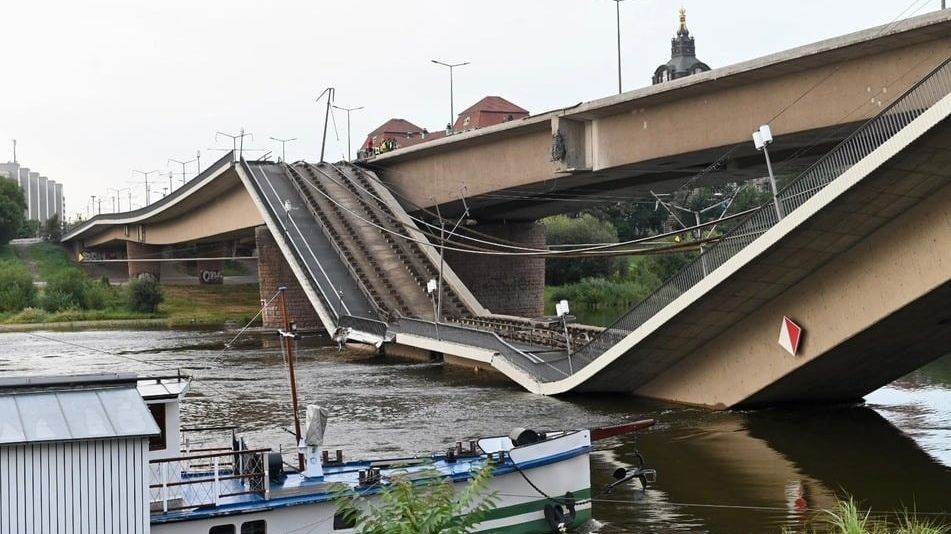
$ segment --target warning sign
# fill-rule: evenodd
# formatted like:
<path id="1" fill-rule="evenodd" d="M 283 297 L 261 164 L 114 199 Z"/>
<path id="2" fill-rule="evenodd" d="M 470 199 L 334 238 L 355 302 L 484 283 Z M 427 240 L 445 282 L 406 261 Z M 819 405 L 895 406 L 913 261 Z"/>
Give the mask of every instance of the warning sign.
<path id="1" fill-rule="evenodd" d="M 796 357 L 802 336 L 803 329 L 789 318 L 784 316 L 783 319 L 778 341 L 779 345 L 792 355 Z"/>

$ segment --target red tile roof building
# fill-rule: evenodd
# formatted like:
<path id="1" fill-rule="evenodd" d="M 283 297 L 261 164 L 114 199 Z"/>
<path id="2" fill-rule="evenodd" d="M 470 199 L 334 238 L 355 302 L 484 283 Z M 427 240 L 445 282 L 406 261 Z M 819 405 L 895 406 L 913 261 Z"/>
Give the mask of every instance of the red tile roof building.
<path id="1" fill-rule="evenodd" d="M 444 137 L 449 133 L 443 130 L 430 132 L 404 119 L 394 118 L 370 132 L 361 147 L 358 157 L 367 157 L 373 154 L 402 148 Z M 498 96 L 487 96 L 459 114 L 453 127 L 455 133 L 489 126 L 529 116 L 528 111 Z"/>
<path id="2" fill-rule="evenodd" d="M 487 96 L 459 114 L 453 127 L 454 132 L 459 132 L 472 129 L 482 128 L 529 116 L 528 111 L 499 96 Z"/>

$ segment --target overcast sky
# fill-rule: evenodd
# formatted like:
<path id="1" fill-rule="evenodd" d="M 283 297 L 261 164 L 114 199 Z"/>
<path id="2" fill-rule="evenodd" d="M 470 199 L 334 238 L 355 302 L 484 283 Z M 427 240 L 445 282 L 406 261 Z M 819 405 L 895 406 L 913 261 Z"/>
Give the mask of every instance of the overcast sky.
<path id="1" fill-rule="evenodd" d="M 268 137 L 299 138 L 287 146 L 287 159 L 318 159 L 324 107 L 313 100 L 328 86 L 337 87 L 336 103 L 343 107 L 366 106 L 352 114 L 352 143 L 357 148 L 367 132 L 394 116 L 433 130 L 444 127 L 449 118 L 448 69 L 430 63 L 432 59 L 472 64 L 455 70 L 456 113 L 486 95 L 500 95 L 535 113 L 614 94 L 617 88 L 615 6 L 611 0 L 498 0 L 326 1 L 166 0 L 155 2 L 87 0 L 83 1 L 1 0 L 0 160 L 13 159 L 10 140 L 16 137 L 18 161 L 65 185 L 68 217 L 86 211 L 90 195 L 111 195 L 106 188 L 134 187 L 136 204 L 144 200 L 144 186 L 130 183 L 133 169 L 165 171 L 157 189 L 168 185 L 166 158 L 193 159 L 199 149 L 203 168 L 223 154 L 207 149 L 232 146 L 229 139 L 214 140 L 216 130 L 235 133 L 243 127 L 255 136 L 245 144 L 280 152 L 280 146 Z M 624 89 L 630 90 L 649 85 L 653 69 L 668 60 L 680 6 L 687 8 L 688 26 L 696 40 L 698 57 L 714 68 L 938 9 L 941 0 L 800 0 L 796 1 L 684 0 L 625 0 L 620 6 Z M 347 149 L 346 114 L 336 114 L 340 140 L 329 134 L 328 159 L 343 159 Z M 111 211 L 111 199 L 101 209 Z"/>

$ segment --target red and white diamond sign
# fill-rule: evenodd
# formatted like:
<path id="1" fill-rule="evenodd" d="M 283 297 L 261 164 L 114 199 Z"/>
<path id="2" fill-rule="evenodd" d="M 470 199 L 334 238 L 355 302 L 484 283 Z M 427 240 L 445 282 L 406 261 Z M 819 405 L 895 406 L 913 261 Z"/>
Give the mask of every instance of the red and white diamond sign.
<path id="1" fill-rule="evenodd" d="M 797 354 L 803 332 L 802 328 L 787 317 L 784 316 L 783 319 L 778 341 L 779 345 L 794 356 Z"/>

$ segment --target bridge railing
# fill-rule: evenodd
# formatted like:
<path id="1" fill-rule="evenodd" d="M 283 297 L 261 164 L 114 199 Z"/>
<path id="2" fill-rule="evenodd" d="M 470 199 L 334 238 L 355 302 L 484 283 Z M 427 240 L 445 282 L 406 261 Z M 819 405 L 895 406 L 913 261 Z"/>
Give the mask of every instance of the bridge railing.
<path id="1" fill-rule="evenodd" d="M 783 214 L 789 214 L 851 167 L 867 156 L 910 123 L 921 114 L 951 92 L 951 59 L 944 62 L 877 115 L 869 120 L 780 191 L 777 196 Z M 722 237 L 716 245 L 708 249 L 573 355 L 575 371 L 592 361 L 616 344 L 771 228 L 778 222 L 778 215 L 774 204 L 771 200 Z"/>

